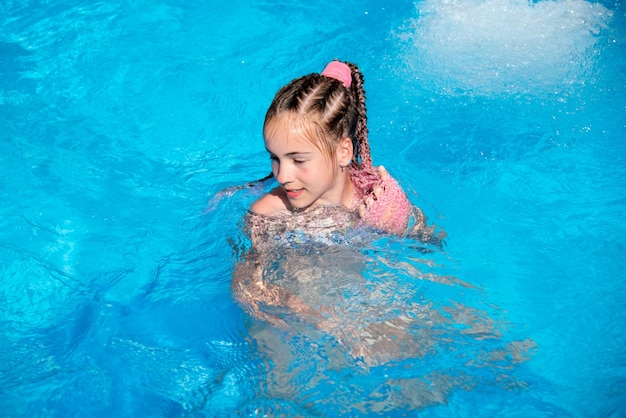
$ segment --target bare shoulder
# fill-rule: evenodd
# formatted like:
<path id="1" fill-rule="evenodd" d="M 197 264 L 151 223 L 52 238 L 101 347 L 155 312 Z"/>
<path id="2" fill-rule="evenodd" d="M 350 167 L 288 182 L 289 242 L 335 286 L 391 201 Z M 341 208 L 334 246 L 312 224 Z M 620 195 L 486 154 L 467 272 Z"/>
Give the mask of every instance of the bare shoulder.
<path id="1" fill-rule="evenodd" d="M 260 198 L 251 205 L 250 210 L 257 214 L 268 216 L 272 216 L 289 211 L 288 201 L 282 189 L 278 188 L 275 188 L 267 194 Z"/>

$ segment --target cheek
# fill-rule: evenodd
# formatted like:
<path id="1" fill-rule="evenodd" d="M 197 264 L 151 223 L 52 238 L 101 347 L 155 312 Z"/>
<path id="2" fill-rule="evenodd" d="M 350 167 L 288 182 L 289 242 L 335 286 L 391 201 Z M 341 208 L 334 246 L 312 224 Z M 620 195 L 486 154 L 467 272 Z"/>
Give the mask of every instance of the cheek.
<path id="1" fill-rule="evenodd" d="M 336 174 L 336 168 L 340 166 L 339 165 L 335 166 L 331 161 L 325 161 L 323 165 L 324 166 L 320 166 L 320 171 L 321 173 L 325 173 L 327 177 L 332 177 L 334 178 Z"/>

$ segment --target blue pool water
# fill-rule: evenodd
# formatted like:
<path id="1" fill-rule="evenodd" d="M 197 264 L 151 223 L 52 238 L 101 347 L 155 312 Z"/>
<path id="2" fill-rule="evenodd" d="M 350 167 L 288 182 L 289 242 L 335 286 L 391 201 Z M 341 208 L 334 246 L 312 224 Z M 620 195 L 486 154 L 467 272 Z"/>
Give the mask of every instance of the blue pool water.
<path id="1" fill-rule="evenodd" d="M 4 1 L 0 3 L 0 316 L 0 412 L 7 417 L 124 416 L 253 416 L 418 415 L 427 417 L 530 416 L 615 417 L 626 416 L 626 222 L 626 6 L 620 1 L 408 1 L 322 2 L 44 1 Z M 260 190 L 248 189 L 217 199 L 219 190 L 265 176 L 270 166 L 260 137 L 263 115 L 276 90 L 294 77 L 319 70 L 333 57 L 356 62 L 365 74 L 373 162 L 385 165 L 432 221 L 449 233 L 443 250 L 425 253 L 412 241 L 379 237 L 368 242 L 362 251 L 343 247 L 341 257 L 364 267 L 359 276 L 379 292 L 379 299 L 358 303 L 368 295 L 345 295 L 346 327 L 392 310 L 416 317 L 419 337 L 405 358 L 369 368 L 345 355 L 330 336 L 308 330 L 293 334 L 252 321 L 233 300 L 230 290 L 231 273 L 243 245 L 239 220 Z M 351 305 L 375 307 L 357 316 Z"/>

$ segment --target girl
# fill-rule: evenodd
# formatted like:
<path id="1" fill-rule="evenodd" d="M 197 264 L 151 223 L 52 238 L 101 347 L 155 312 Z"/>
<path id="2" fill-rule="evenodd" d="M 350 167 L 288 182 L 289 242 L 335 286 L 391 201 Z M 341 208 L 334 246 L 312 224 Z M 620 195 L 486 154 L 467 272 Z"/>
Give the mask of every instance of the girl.
<path id="1" fill-rule="evenodd" d="M 254 214 L 273 218 L 326 206 L 339 206 L 350 212 L 358 214 L 363 224 L 384 232 L 401 235 L 408 233 L 424 241 L 439 242 L 432 229 L 425 226 L 425 218 L 421 210 L 411 205 L 401 188 L 382 166 L 377 169 L 373 168 L 369 148 L 363 77 L 357 65 L 332 60 L 321 74 L 311 74 L 294 80 L 277 93 L 267 112 L 263 129 L 265 145 L 272 162 L 272 173 L 279 186 L 253 204 L 250 211 Z"/>
<path id="2" fill-rule="evenodd" d="M 257 350 L 267 356 L 272 370 L 261 377 L 261 389 L 274 399 L 307 399 L 307 394 L 324 393 L 342 400 L 355 396 L 360 408 L 377 413 L 398 406 L 410 410 L 445 401 L 447 392 L 456 384 L 471 388 L 471 381 L 455 370 L 451 377 L 437 371 L 422 377 L 419 362 L 450 352 L 453 358 L 459 358 L 454 342 L 496 340 L 499 335 L 490 318 L 460 303 L 446 301 L 443 307 L 422 298 L 420 286 L 405 276 L 465 288 L 472 287 L 452 277 L 420 272 L 413 264 L 400 261 L 402 273 L 395 274 L 397 253 L 381 254 L 371 243 L 380 237 L 380 233 L 407 236 L 440 246 L 443 234 L 435 235 L 432 228 L 426 226 L 423 213 L 411 204 L 397 182 L 381 167 L 373 168 L 367 137 L 367 123 L 362 74 L 354 64 L 333 61 L 319 74 L 311 74 L 292 81 L 277 93 L 267 112 L 263 129 L 265 143 L 272 165 L 272 175 L 280 185 L 253 203 L 245 221 L 250 243 L 234 271 L 232 291 L 239 304 L 251 314 L 246 317 L 247 328 Z M 483 353 L 476 361 L 460 358 L 466 368 L 473 363 L 482 371 L 490 360 L 502 368 L 502 358 L 517 360 L 515 348 Z M 358 372 L 350 371 L 354 365 L 364 369 L 384 365 L 381 373 L 372 372 L 361 384 Z M 431 263 L 408 257 L 414 263 Z M 403 362 L 418 359 L 417 363 Z"/>
<path id="3" fill-rule="evenodd" d="M 367 136 L 367 122 L 362 74 L 356 65 L 332 60 L 321 74 L 311 74 L 294 80 L 278 91 L 267 112 L 263 129 L 265 146 L 270 156 L 273 176 L 280 185 L 253 203 L 245 221 L 245 230 L 249 233 L 251 245 L 234 272 L 232 287 L 235 298 L 253 317 L 288 330 L 306 324 L 331 335 L 355 357 L 362 358 L 370 365 L 384 360 L 372 355 L 373 340 L 377 339 L 393 345 L 405 342 L 404 333 L 397 324 L 370 323 L 377 331 L 367 344 L 359 342 L 362 333 L 372 336 L 371 332 L 338 325 L 346 319 L 336 308 L 341 305 L 342 294 L 364 295 L 367 291 L 362 273 L 367 267 L 360 251 L 365 237 L 364 230 L 408 236 L 441 246 L 441 237 L 433 233 L 434 228 L 426 227 L 423 212 L 412 205 L 396 181 L 381 167 L 373 168 Z M 398 347 L 381 350 L 379 345 L 375 352 L 398 353 Z M 352 322 L 365 326 L 366 322 L 360 319 Z"/>

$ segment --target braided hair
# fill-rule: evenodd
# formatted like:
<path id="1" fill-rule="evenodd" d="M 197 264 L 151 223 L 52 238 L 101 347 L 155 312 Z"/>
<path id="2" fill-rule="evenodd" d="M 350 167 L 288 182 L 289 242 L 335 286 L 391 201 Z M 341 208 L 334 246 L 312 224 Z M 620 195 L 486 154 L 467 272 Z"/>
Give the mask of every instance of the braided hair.
<path id="1" fill-rule="evenodd" d="M 370 193 L 380 179 L 373 166 L 368 138 L 367 118 L 363 75 L 354 63 L 344 62 L 350 67 L 352 81 L 349 89 L 338 79 L 315 73 L 295 79 L 277 92 L 266 114 L 264 125 L 265 134 L 277 116 L 286 115 L 301 126 L 304 134 L 330 158 L 334 157 L 337 144 L 345 137 L 352 139 L 353 155 L 349 170 L 358 195 L 361 198 Z"/>

